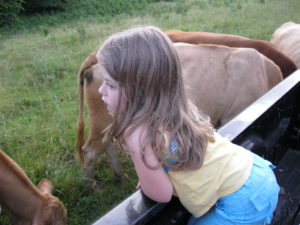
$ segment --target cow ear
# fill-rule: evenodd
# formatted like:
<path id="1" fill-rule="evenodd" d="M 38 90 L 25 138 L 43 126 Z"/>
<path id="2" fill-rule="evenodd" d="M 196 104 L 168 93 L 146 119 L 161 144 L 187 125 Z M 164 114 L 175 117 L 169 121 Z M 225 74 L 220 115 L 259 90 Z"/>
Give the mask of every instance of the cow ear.
<path id="1" fill-rule="evenodd" d="M 45 194 L 52 193 L 53 189 L 53 186 L 51 181 L 47 179 L 42 179 L 38 185 L 37 187 L 41 194 Z"/>

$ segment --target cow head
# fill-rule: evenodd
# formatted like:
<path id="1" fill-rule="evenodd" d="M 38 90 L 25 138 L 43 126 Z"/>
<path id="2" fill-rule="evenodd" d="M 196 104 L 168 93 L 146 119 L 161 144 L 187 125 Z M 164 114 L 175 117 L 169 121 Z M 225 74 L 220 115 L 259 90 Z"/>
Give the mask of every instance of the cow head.
<path id="1" fill-rule="evenodd" d="M 48 179 L 44 179 L 39 183 L 38 187 L 38 191 L 43 197 L 42 207 L 41 208 L 34 217 L 32 225 L 65 225 L 67 224 L 66 219 L 67 221 L 67 212 L 62 202 L 57 198 L 51 194 L 53 189 L 53 185 L 52 185 L 51 181 L 47 180 Z"/>

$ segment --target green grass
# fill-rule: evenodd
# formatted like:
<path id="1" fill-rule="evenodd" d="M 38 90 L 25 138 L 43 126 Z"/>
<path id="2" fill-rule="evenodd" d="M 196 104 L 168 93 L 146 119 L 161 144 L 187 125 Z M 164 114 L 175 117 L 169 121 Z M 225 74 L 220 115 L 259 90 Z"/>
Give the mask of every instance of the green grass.
<path id="1" fill-rule="evenodd" d="M 68 210 L 68 225 L 75 225 L 89 224 L 102 215 L 135 190 L 137 179 L 130 161 L 125 155 L 120 155 L 123 167 L 130 179 L 122 184 L 116 183 L 112 172 L 106 158 L 102 156 L 97 168 L 96 175 L 99 180 L 99 188 L 95 189 L 89 187 L 82 176 L 82 169 L 79 164 L 75 153 L 76 121 L 79 104 L 77 81 L 77 72 L 80 65 L 87 55 L 98 47 L 109 34 L 136 25 L 155 25 L 165 29 L 180 29 L 188 31 L 204 31 L 235 34 L 257 39 L 270 40 L 275 29 L 285 22 L 290 21 L 300 23 L 300 2 L 295 0 L 188 0 L 186 1 L 162 2 L 152 3 L 137 11 L 133 11 L 129 14 L 120 14 L 115 16 L 85 15 L 83 11 L 77 21 L 74 17 L 74 12 L 70 11 L 70 15 L 65 20 L 58 23 L 52 22 L 58 19 L 55 15 L 23 18 L 23 29 L 18 25 L 4 28 L 0 30 L 0 128 L 0 147 L 24 169 L 32 181 L 36 184 L 43 178 L 49 178 L 55 185 L 55 194 L 63 201 Z M 0 223 L 5 225 L 9 224 L 4 217 L 0 217 Z"/>

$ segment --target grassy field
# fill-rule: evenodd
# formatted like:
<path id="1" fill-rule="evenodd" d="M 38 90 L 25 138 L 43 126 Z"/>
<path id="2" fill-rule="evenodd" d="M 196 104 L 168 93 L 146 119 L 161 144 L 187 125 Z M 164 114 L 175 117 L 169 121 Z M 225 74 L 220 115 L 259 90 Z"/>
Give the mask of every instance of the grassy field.
<path id="1" fill-rule="evenodd" d="M 90 224 L 135 190 L 137 179 L 130 161 L 126 156 L 120 155 L 124 169 L 130 179 L 122 183 L 116 182 L 106 158 L 102 156 L 97 168 L 96 175 L 99 182 L 99 188 L 90 188 L 82 176 L 82 169 L 78 162 L 75 150 L 76 125 L 79 103 L 77 80 L 77 73 L 80 65 L 87 55 L 98 47 L 109 34 L 137 25 L 156 25 L 163 29 L 180 29 L 188 31 L 207 31 L 211 32 L 236 34 L 256 39 L 270 40 L 275 29 L 285 22 L 290 21 L 300 23 L 300 1 L 296 0 L 180 0 L 173 2 L 163 2 L 151 3 L 145 8 L 127 15 L 123 14 L 107 17 L 92 15 L 82 15 L 76 20 L 68 20 L 50 24 L 46 20 L 54 21 L 55 15 L 48 16 L 41 20 L 40 15 L 32 26 L 30 22 L 34 17 L 24 22 L 23 26 L 16 26 L 0 30 L 0 147 L 24 169 L 32 181 L 36 184 L 43 178 L 48 178 L 55 184 L 54 194 L 63 201 L 68 211 L 68 225 L 85 225 Z M 0 224 L 8 225 L 7 218 L 0 216 Z"/>

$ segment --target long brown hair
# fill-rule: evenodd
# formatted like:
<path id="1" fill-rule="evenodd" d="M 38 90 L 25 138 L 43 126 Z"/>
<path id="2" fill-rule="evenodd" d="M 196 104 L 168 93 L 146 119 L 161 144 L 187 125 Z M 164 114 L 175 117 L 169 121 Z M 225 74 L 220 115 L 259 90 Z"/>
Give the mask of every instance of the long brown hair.
<path id="1" fill-rule="evenodd" d="M 144 150 L 146 145 L 150 143 L 155 154 L 162 163 L 169 166 L 173 170 L 183 170 L 196 169 L 202 166 L 208 139 L 213 137 L 213 129 L 209 121 L 204 119 L 198 112 L 196 108 L 187 98 L 184 90 L 179 61 L 173 44 L 167 36 L 157 28 L 152 26 L 134 28 L 112 35 L 106 40 L 97 53 L 97 59 L 113 79 L 119 83 L 120 93 L 126 95 L 127 101 L 124 113 L 120 113 L 118 108 L 113 116 L 113 122 L 106 130 L 106 136 L 115 141 L 123 150 L 124 146 L 124 132 L 131 132 L 139 125 L 145 123 L 149 125 L 149 128 L 146 143 L 142 143 L 141 155 L 144 162 Z M 165 159 L 165 152 L 168 147 L 164 137 L 167 132 L 177 142 L 177 156 L 176 163 L 168 164 Z"/>

